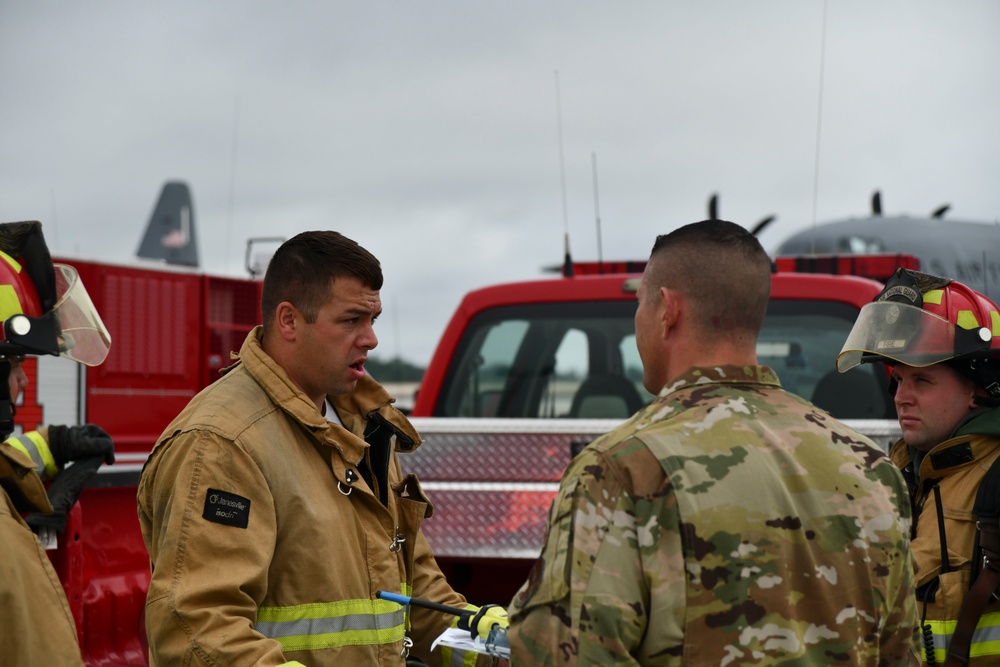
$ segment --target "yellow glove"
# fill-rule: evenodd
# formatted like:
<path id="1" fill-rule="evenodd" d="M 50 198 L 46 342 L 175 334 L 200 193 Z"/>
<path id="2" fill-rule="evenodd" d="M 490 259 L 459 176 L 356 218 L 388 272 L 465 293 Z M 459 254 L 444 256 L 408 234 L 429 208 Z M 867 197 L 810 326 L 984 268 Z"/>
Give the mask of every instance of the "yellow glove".
<path id="1" fill-rule="evenodd" d="M 502 606 L 492 604 L 480 607 L 474 615 L 466 618 L 459 622 L 459 627 L 463 629 L 469 630 L 472 638 L 479 637 L 485 641 L 494 626 L 498 625 L 505 630 L 509 627 L 509 622 L 506 610 Z"/>

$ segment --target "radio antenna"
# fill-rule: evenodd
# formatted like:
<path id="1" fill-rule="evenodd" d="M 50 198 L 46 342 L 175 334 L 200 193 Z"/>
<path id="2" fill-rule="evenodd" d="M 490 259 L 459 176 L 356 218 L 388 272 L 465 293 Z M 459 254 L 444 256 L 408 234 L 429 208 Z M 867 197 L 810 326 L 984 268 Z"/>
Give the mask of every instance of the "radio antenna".
<path id="1" fill-rule="evenodd" d="M 599 201 L 596 152 L 592 152 L 592 167 L 594 195 L 595 216 L 597 240 L 597 252 L 598 266 L 603 268 L 601 222 L 599 207 Z"/>
<path id="2" fill-rule="evenodd" d="M 815 253 L 817 214 L 820 157 L 824 78 L 825 66 L 825 55 L 827 24 L 827 2 L 824 0 L 823 5 L 822 24 L 820 48 L 819 86 L 817 108 L 816 132 L 814 164 L 813 198 L 812 207 L 812 224 L 814 232 L 812 236 L 811 247 L 811 253 Z"/>
<path id="3" fill-rule="evenodd" d="M 232 143 L 228 211 L 228 216 L 226 236 L 226 268 L 229 269 L 231 240 L 233 230 L 234 218 L 235 196 L 235 186 L 237 167 L 237 155 L 239 122 L 240 102 L 240 96 L 237 95 L 234 108 L 233 134 Z M 254 272 L 251 268 L 251 275 L 253 278 Z"/>
<path id="4" fill-rule="evenodd" d="M 565 173 L 562 130 L 560 90 L 559 81 L 559 71 L 555 69 L 555 84 L 557 119 L 557 125 L 562 203 L 562 212 L 564 224 L 564 261 L 563 276 L 572 277 L 574 273 L 570 250 L 567 205 Z"/>

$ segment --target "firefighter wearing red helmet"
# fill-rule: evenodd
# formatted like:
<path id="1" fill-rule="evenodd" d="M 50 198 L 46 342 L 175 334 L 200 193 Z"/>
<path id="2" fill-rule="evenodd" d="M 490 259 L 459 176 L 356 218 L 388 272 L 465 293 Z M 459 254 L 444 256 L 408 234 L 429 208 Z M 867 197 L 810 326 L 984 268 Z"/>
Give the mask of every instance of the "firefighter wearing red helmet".
<path id="1" fill-rule="evenodd" d="M 1000 460 L 1000 310 L 991 300 L 957 281 L 900 268 L 873 302 L 864 306 L 836 362 L 841 373 L 861 363 L 883 362 L 891 374 L 891 388 L 903 437 L 891 447 L 890 457 L 907 479 L 914 511 L 912 551 L 915 559 L 918 604 L 921 610 L 926 665 L 982 665 L 1000 662 L 1000 603 L 993 595 L 1000 584 Z"/>
<path id="2" fill-rule="evenodd" d="M 72 267 L 53 265 L 38 222 L 0 223 L 0 438 L 8 438 L 0 444 L 0 546 L 0 598 L 5 601 L 0 613 L 0 644 L 4 663 L 23 666 L 83 665 L 74 622 L 65 593 L 35 532 L 58 533 L 65 527 L 66 514 L 98 465 L 114 461 L 111 438 L 96 425 L 54 426 L 12 436 L 16 400 L 28 381 L 22 366 L 26 355 L 58 354 L 91 366 L 104 361 L 111 339 Z M 55 478 L 47 491 L 42 480 Z"/>

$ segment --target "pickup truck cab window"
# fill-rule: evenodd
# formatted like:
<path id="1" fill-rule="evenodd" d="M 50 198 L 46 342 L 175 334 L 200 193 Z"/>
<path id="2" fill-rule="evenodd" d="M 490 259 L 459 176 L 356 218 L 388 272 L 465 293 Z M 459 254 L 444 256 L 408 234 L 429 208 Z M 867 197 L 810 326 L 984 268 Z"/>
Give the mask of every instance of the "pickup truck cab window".
<path id="1" fill-rule="evenodd" d="M 435 416 L 452 417 L 551 418 L 626 418 L 654 398 L 642 387 L 642 371 L 634 339 L 634 300 L 509 305 L 483 311 L 472 319 L 446 375 Z M 877 367 L 865 365 L 839 375 L 834 360 L 856 317 L 856 308 L 839 302 L 775 299 L 770 304 L 757 347 L 758 360 L 774 369 L 785 388 L 813 402 L 840 419 L 893 419 L 895 410 L 886 390 L 886 379 Z"/>

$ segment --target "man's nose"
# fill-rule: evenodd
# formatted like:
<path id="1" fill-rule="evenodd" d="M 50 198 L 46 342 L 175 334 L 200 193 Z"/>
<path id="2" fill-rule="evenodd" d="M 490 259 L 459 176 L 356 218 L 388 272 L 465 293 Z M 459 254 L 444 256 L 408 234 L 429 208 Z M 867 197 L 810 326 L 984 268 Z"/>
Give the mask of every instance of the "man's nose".
<path id="1" fill-rule="evenodd" d="M 896 380 L 896 390 L 893 396 L 894 402 L 897 406 L 905 404 L 912 403 L 912 398 L 911 384 L 903 380 Z"/>
<path id="2" fill-rule="evenodd" d="M 28 386 L 28 378 L 23 368 L 19 366 L 14 372 L 13 376 L 18 394 L 19 394 Z"/>
<path id="3" fill-rule="evenodd" d="M 369 325 L 360 342 L 361 347 L 371 350 L 377 347 L 378 343 L 378 339 L 373 327 Z"/>

